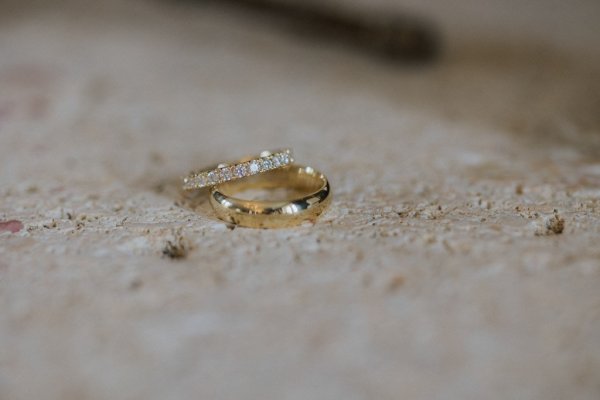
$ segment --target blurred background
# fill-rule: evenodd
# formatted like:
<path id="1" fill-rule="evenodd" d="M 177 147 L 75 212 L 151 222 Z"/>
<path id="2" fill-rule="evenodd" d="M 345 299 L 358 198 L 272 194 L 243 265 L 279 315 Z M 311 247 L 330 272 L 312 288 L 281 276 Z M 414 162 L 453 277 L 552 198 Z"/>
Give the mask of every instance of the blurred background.
<path id="1" fill-rule="evenodd" d="M 0 0 L 0 399 L 254 398 L 259 399 L 506 399 L 600 399 L 600 247 L 600 3 L 596 0 L 454 0 L 204 0 Z M 217 219 L 202 194 L 192 201 L 178 194 L 178 179 L 192 169 L 280 147 L 293 147 L 297 160 L 326 172 L 334 192 L 333 206 L 316 224 L 293 229 L 257 231 L 227 226 Z"/>

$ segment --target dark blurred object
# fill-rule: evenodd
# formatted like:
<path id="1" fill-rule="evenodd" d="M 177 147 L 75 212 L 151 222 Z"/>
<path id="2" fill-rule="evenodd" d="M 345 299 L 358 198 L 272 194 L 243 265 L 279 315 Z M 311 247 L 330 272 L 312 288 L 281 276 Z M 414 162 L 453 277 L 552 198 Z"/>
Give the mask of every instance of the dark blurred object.
<path id="1" fill-rule="evenodd" d="M 434 61 L 440 52 L 440 39 L 437 29 L 425 20 L 410 16 L 390 13 L 366 14 L 328 7 L 309 2 L 272 0 L 194 0 L 198 2 L 239 7 L 274 19 L 297 31 L 315 36 L 318 40 L 327 40 L 357 47 L 389 60 L 412 64 L 421 64 Z"/>

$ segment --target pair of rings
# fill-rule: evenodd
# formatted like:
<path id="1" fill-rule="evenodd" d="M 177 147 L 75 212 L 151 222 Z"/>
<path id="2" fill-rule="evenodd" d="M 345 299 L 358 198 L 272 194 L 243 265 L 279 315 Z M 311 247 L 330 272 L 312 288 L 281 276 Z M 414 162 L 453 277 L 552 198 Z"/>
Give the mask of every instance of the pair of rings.
<path id="1" fill-rule="evenodd" d="M 183 190 L 190 191 L 205 188 L 210 190 L 209 201 L 219 218 L 226 222 L 245 227 L 260 228 L 277 228 L 295 226 L 307 221 L 313 222 L 325 211 L 331 200 L 331 193 L 329 183 L 325 175 L 311 167 L 296 165 L 290 148 L 273 151 L 265 151 L 254 157 L 249 157 L 235 162 L 219 164 L 197 172 L 193 172 L 183 179 Z M 282 199 L 255 200 L 242 196 L 245 192 L 256 190 L 273 192 L 281 188 L 289 193 Z"/>

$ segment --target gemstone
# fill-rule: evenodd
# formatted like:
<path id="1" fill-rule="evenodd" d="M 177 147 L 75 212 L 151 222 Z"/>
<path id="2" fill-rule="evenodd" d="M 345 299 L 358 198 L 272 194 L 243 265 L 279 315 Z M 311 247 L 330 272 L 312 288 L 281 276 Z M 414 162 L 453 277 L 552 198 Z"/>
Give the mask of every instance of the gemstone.
<path id="1" fill-rule="evenodd" d="M 232 170 L 231 172 L 230 168 L 221 168 L 220 171 L 220 175 L 223 180 L 227 181 L 231 179 L 232 177 Z"/>
<path id="2" fill-rule="evenodd" d="M 236 177 L 240 178 L 245 176 L 246 172 L 246 165 L 244 164 L 239 164 L 234 167 L 234 173 Z"/>
<path id="3" fill-rule="evenodd" d="M 210 171 L 207 176 L 209 185 L 210 184 L 214 184 L 218 182 L 219 178 L 216 171 Z"/>
<path id="4" fill-rule="evenodd" d="M 201 187 L 206 186 L 206 176 L 204 175 L 200 175 L 196 177 L 196 185 L 200 186 Z"/>
<path id="5" fill-rule="evenodd" d="M 280 155 L 276 155 L 272 158 L 273 166 L 273 167 L 277 168 L 281 166 L 281 162 Z"/>
<path id="6" fill-rule="evenodd" d="M 255 160 L 254 159 L 251 163 L 250 161 L 249 170 L 251 174 L 255 174 L 259 172 L 260 169 L 259 162 Z"/>
<path id="7" fill-rule="evenodd" d="M 262 170 L 265 171 L 269 170 L 273 168 L 273 164 L 271 160 L 268 158 L 266 158 L 262 160 Z"/>
<path id="8" fill-rule="evenodd" d="M 282 165 L 286 165 L 290 163 L 290 155 L 287 153 L 282 153 L 280 156 L 280 158 Z"/>

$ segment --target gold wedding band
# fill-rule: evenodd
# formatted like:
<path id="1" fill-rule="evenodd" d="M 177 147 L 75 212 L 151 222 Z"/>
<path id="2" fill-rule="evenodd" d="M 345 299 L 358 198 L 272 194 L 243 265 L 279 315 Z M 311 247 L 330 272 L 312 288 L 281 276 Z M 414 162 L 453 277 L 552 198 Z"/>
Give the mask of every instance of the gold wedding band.
<path id="1" fill-rule="evenodd" d="M 250 157 L 231 163 L 224 163 L 199 171 L 191 173 L 183 179 L 183 190 L 194 190 L 213 186 L 237 179 L 249 177 L 254 175 L 273 170 L 293 164 L 294 160 L 290 149 L 284 149 L 273 151 L 264 151 L 259 155 L 254 157 Z"/>
<path id="2" fill-rule="evenodd" d="M 306 221 L 315 221 L 329 205 L 331 199 L 329 183 L 326 176 L 310 167 L 294 165 L 272 170 L 263 174 L 246 177 L 235 181 L 226 182 L 213 187 L 210 193 L 210 202 L 218 217 L 227 222 L 246 227 L 259 228 L 278 228 L 294 226 Z M 252 200 L 235 197 L 242 192 L 254 189 L 261 189 L 266 190 L 285 189 L 296 193 L 283 200 Z"/>

